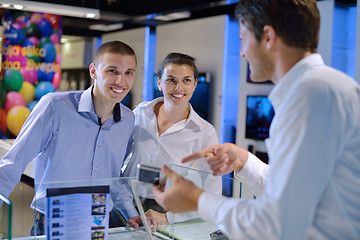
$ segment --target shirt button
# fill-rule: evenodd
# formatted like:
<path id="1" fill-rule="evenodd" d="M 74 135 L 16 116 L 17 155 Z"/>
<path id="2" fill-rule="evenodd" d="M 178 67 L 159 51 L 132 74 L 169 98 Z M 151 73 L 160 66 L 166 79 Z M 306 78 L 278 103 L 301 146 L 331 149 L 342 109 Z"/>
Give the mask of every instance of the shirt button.
<path id="1" fill-rule="evenodd" d="M 96 167 L 95 166 L 94 171 L 98 171 L 98 167 Z"/>

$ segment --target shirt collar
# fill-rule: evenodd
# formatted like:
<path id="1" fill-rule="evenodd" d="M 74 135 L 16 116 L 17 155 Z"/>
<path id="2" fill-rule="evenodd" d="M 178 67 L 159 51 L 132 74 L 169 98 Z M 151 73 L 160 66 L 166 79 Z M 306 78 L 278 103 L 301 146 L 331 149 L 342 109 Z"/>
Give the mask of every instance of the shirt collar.
<path id="1" fill-rule="evenodd" d="M 92 96 L 92 91 L 94 86 L 92 85 L 81 94 L 83 95 L 81 95 L 78 107 L 78 112 L 91 112 L 95 113 L 95 111 Z M 121 118 L 121 108 L 120 103 L 116 103 L 114 107 L 113 115 L 114 119 L 114 122 L 119 122 Z"/>
<path id="2" fill-rule="evenodd" d="M 316 53 L 317 54 L 312 54 L 302 59 L 293 66 L 283 77 L 275 86 L 271 92 L 268 97 L 272 104 L 275 110 L 280 105 L 282 101 L 290 90 L 292 85 L 298 80 L 299 76 L 303 74 L 309 67 L 313 67 L 317 65 L 324 65 L 323 59 L 322 58 L 320 54 Z"/>
<path id="3" fill-rule="evenodd" d="M 190 111 L 189 117 L 186 119 L 185 126 L 189 124 L 194 124 L 197 128 L 201 129 L 201 125 L 202 126 L 200 117 L 193 109 L 193 108 L 190 103 L 188 103 Z M 145 101 L 139 104 L 138 107 L 145 109 L 147 115 L 153 113 L 155 105 L 160 102 L 161 102 L 165 101 L 163 97 L 159 97 L 151 101 Z"/>

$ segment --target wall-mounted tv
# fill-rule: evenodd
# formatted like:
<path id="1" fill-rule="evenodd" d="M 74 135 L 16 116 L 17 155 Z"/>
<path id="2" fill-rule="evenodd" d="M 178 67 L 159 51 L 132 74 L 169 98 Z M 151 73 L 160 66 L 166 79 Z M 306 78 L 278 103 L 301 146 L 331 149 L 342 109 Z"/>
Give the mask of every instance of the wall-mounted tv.
<path id="1" fill-rule="evenodd" d="M 270 102 L 266 96 L 262 96 L 256 95 L 258 96 L 247 96 L 246 121 L 246 130 L 245 137 L 249 139 L 263 140 L 269 137 L 269 130 L 271 122 L 274 116 L 274 111 L 272 106 Z"/>

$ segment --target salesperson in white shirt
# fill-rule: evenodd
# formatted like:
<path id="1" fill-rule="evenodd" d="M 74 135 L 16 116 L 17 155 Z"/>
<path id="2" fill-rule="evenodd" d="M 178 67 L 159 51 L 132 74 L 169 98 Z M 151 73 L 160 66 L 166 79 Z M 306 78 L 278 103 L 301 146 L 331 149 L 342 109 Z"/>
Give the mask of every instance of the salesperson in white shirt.
<path id="1" fill-rule="evenodd" d="M 157 83 L 159 90 L 163 92 L 163 97 L 157 98 L 150 102 L 146 101 L 139 104 L 134 110 L 135 117 L 134 138 L 132 156 L 124 172 L 124 176 L 136 176 L 137 165 L 138 163 L 155 167 L 159 167 L 163 164 L 170 166 L 170 164 L 180 165 L 186 167 L 192 167 L 192 163 L 181 163 L 181 159 L 190 154 L 218 143 L 218 138 L 214 127 L 208 122 L 200 117 L 193 109 L 189 102 L 197 85 L 198 71 L 194 58 L 188 55 L 180 53 L 170 53 L 164 59 L 159 68 Z M 221 177 L 203 173 L 198 175 L 202 178 L 198 180 L 201 187 L 210 192 L 221 195 L 222 189 L 222 181 Z M 139 190 L 139 195 L 145 198 L 144 210 L 151 209 L 159 212 L 164 211 L 156 206 L 157 205 L 153 198 L 151 185 L 147 190 L 145 185 Z M 163 215 L 159 215 L 155 212 L 149 211 L 146 216 L 164 219 L 161 223 L 166 224 L 170 221 L 183 221 L 193 216 L 178 215 L 174 216 L 167 212 L 167 218 Z M 211 173 L 210 167 L 203 158 L 197 162 L 197 168 L 202 171 Z M 184 177 L 192 175 L 184 168 L 177 168 Z"/>
<path id="2" fill-rule="evenodd" d="M 316 51 L 318 41 L 320 17 L 315 0 L 300 1 L 294 0 L 276 0 L 272 1 L 254 0 L 242 0 L 238 3 L 236 13 L 240 23 L 241 55 L 249 61 L 252 79 L 259 82 L 271 79 L 275 86 L 269 97 L 275 109 L 275 114 L 270 131 L 270 136 L 266 143 L 269 159 L 269 166 L 261 163 L 257 158 L 241 148 L 229 143 L 210 147 L 183 159 L 183 163 L 205 156 L 215 175 L 223 174 L 235 170 L 236 176 L 248 183 L 258 195 L 257 199 L 236 199 L 217 196 L 198 188 L 163 165 L 163 170 L 174 182 L 173 187 L 163 193 L 163 188 L 153 187 L 156 200 L 168 211 L 179 212 L 198 210 L 202 218 L 214 222 L 231 239 L 312 239 L 360 239 L 360 87 L 355 81 L 339 71 L 324 65 L 322 58 Z"/>

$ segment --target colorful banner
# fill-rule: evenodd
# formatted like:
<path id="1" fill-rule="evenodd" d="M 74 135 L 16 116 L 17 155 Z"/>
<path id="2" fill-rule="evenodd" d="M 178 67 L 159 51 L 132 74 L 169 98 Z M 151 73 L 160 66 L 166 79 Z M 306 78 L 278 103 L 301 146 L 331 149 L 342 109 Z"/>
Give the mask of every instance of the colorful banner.
<path id="1" fill-rule="evenodd" d="M 42 96 L 50 92 L 54 92 L 60 84 L 61 76 L 61 68 L 60 64 L 61 60 L 61 48 L 60 41 L 61 35 L 62 17 L 57 15 L 10 10 L 7 10 L 3 16 L 3 30 L 2 57 L 0 84 L 0 138 L 13 138 L 18 135 L 23 124 L 36 104 Z"/>

